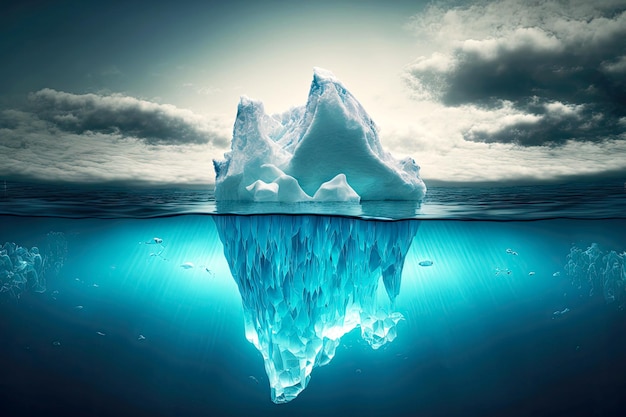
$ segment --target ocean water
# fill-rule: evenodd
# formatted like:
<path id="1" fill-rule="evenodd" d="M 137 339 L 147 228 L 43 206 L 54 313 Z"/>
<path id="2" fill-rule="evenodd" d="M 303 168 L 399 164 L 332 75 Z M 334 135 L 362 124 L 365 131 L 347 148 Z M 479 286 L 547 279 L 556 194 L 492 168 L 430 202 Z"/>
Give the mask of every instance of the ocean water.
<path id="1" fill-rule="evenodd" d="M 551 185 L 530 187 L 430 188 L 424 204 L 391 203 L 280 205 L 216 204 L 209 189 L 141 189 L 58 187 L 10 183 L 0 190 L 0 259 L 0 416 L 332 416 L 337 415 L 392 416 L 609 416 L 626 415 L 626 188 L 618 182 L 606 184 Z M 405 259 L 401 285 L 395 308 L 406 318 L 398 324 L 397 339 L 375 351 L 363 340 L 358 328 L 344 336 L 332 362 L 314 369 L 308 386 L 293 402 L 272 404 L 262 356 L 245 338 L 243 306 L 216 225 L 215 216 L 289 216 L 290 221 L 306 221 L 312 216 L 363 222 L 383 230 L 389 223 L 419 225 Z"/>

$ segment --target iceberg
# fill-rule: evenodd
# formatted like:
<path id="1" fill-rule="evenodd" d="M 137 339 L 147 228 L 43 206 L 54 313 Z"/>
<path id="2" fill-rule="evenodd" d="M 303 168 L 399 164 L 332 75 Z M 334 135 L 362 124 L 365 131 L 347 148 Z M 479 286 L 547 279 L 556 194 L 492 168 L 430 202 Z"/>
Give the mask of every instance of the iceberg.
<path id="1" fill-rule="evenodd" d="M 606 251 L 602 250 L 598 244 L 594 242 L 585 251 L 574 245 L 567 256 L 567 262 L 564 268 L 567 275 L 571 280 L 571 284 L 580 289 L 585 285 L 589 288 L 589 296 L 593 296 L 601 293 L 607 303 L 611 303 L 615 302 L 622 303 L 626 300 L 626 251 L 619 254 L 614 250 Z"/>
<path id="2" fill-rule="evenodd" d="M 296 202 L 311 201 L 331 201 L 390 200 L 421 201 L 427 190 L 419 175 L 420 168 L 412 158 L 398 160 L 383 149 L 378 136 L 378 128 L 359 102 L 330 71 L 315 67 L 313 79 L 306 105 L 293 108 L 281 114 L 271 116 L 266 114 L 262 102 L 242 96 L 239 103 L 230 152 L 225 154 L 225 160 L 213 160 L 216 176 L 215 195 L 216 201 Z"/>
<path id="3" fill-rule="evenodd" d="M 376 350 L 396 338 L 398 322 L 404 318 L 399 312 L 394 311 L 396 298 L 399 294 L 404 260 L 419 226 L 419 221 L 411 220 L 394 221 L 368 220 L 347 217 L 310 215 L 217 215 L 213 216 L 231 273 L 238 286 L 243 305 L 246 337 L 262 354 L 271 389 L 271 400 L 276 403 L 286 403 L 297 397 L 307 387 L 313 368 L 328 364 L 334 356 L 342 335 L 359 327 L 363 338 Z M 376 296 L 381 281 L 387 296 Z"/>
<path id="4" fill-rule="evenodd" d="M 285 403 L 294 399 L 307 387 L 313 368 L 328 364 L 334 357 L 342 336 L 356 328 L 360 329 L 362 338 L 375 350 L 396 338 L 398 324 L 404 317 L 395 310 L 395 301 L 399 293 L 405 257 L 419 226 L 416 220 L 385 221 L 336 216 L 259 214 L 260 209 L 249 215 L 220 214 L 213 216 L 231 273 L 238 286 L 243 305 L 246 337 L 262 354 L 271 389 L 271 400 L 276 403 Z M 360 205 L 366 212 L 368 205 L 384 200 L 393 200 L 413 213 L 416 204 L 424 198 L 426 188 L 419 175 L 420 168 L 411 157 L 399 161 L 383 149 L 378 136 L 378 128 L 359 102 L 331 72 L 315 67 L 307 104 L 276 115 L 266 115 L 262 102 L 242 96 L 239 103 L 231 147 L 224 160 L 213 160 L 216 175 L 215 198 L 217 203 L 239 202 L 265 203 L 340 202 L 345 206 Z"/>
<path id="5" fill-rule="evenodd" d="M 67 251 L 67 244 L 64 234 L 60 232 L 49 232 L 46 236 L 46 245 L 44 251 L 40 251 L 39 247 L 33 246 L 30 250 L 13 242 L 7 242 L 0 246 L 0 304 L 9 300 L 17 301 L 25 291 L 31 290 L 37 293 L 46 293 L 46 279 L 51 275 L 57 275 L 65 262 Z"/>

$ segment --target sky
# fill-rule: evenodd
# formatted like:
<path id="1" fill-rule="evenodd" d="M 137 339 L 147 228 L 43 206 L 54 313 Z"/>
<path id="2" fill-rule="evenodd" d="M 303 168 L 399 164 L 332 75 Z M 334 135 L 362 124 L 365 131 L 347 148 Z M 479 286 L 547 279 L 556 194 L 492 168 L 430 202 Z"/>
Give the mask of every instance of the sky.
<path id="1" fill-rule="evenodd" d="M 569 182 L 584 179 L 626 178 L 626 0 L 559 0 L 429 1 L 411 0 L 224 1 L 61 1 L 51 2 L 21 1 L 3 7 L 0 23 L 0 180 L 140 184 L 214 184 L 213 161 L 229 150 L 240 95 L 262 100 L 268 113 L 279 113 L 306 103 L 314 66 L 331 70 L 363 105 L 378 126 L 382 146 L 398 158 L 409 156 L 418 162 L 425 184 Z"/>

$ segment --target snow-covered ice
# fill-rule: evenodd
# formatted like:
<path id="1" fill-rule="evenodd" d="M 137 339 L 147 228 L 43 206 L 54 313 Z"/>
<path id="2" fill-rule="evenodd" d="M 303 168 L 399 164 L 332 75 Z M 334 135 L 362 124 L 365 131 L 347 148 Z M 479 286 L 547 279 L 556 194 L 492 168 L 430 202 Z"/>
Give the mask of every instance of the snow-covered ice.
<path id="1" fill-rule="evenodd" d="M 219 201 L 293 202 L 314 201 L 404 200 L 421 201 L 427 190 L 419 175 L 420 168 L 411 157 L 398 160 L 383 149 L 378 136 L 378 128 L 359 102 L 330 71 L 315 67 L 307 105 L 293 108 L 281 114 L 271 116 L 266 114 L 262 102 L 242 96 L 239 104 L 230 151 L 222 161 L 214 160 L 216 176 L 215 198 Z"/>

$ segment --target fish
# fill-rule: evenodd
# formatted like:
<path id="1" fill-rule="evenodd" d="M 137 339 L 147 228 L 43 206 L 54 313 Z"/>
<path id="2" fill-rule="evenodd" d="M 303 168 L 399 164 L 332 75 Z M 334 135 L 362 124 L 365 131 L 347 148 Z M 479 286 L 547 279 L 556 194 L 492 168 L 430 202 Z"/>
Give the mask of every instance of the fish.
<path id="1" fill-rule="evenodd" d="M 536 272 L 532 271 L 527 274 L 530 276 L 532 276 L 536 274 L 534 273 Z"/>
<path id="2" fill-rule="evenodd" d="M 424 260 L 419 262 L 419 265 L 425 267 L 431 266 L 435 263 L 431 260 Z"/>
<path id="3" fill-rule="evenodd" d="M 194 264 L 191 262 L 186 262 L 180 265 L 183 269 L 190 269 L 194 268 Z"/>
<path id="4" fill-rule="evenodd" d="M 96 333 L 101 336 L 105 336 L 106 334 L 102 332 L 98 331 Z"/>

